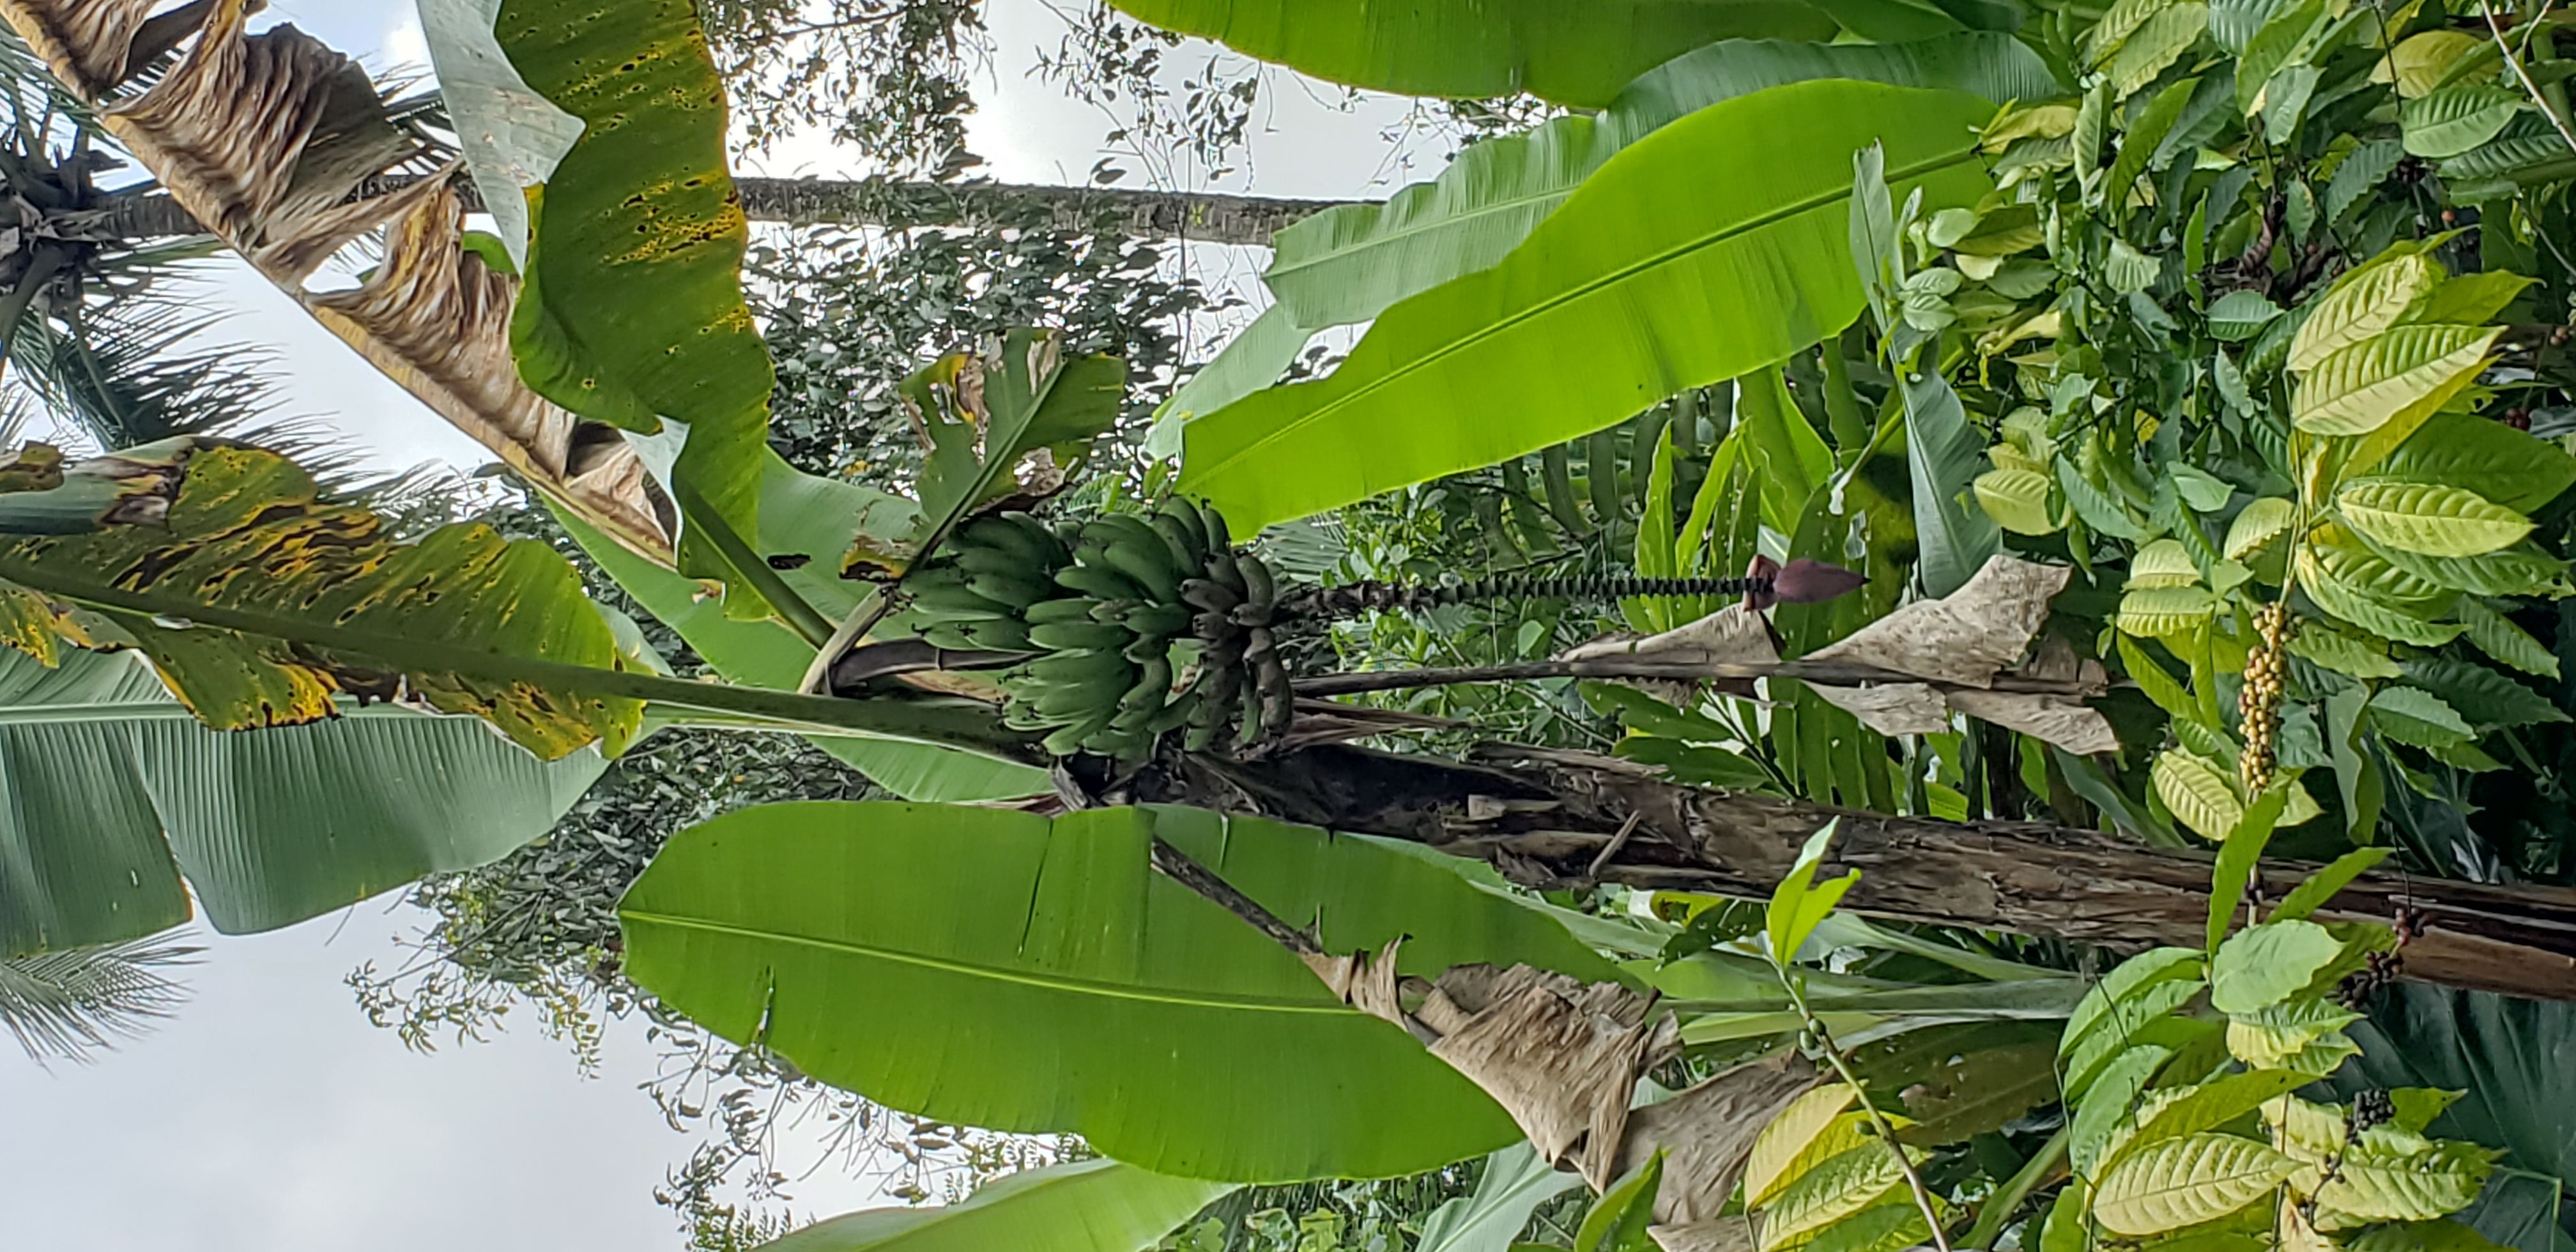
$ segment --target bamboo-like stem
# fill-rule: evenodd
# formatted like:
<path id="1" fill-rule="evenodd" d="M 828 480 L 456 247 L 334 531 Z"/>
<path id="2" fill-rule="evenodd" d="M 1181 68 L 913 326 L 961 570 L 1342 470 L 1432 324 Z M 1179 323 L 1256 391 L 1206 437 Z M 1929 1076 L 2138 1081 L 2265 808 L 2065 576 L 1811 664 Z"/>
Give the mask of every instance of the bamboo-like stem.
<path id="1" fill-rule="evenodd" d="M 1604 657 L 1492 665 L 1339 673 L 1295 680 L 1294 687 L 1300 697 L 1322 697 L 1431 686 L 1575 677 L 1588 678 L 1733 679 L 1788 678 L 1831 685 L 1874 683 L 1918 684 L 1941 690 L 1975 690 L 2083 697 L 2100 693 L 2080 682 L 1999 674 L 1985 687 L 1927 678 L 1874 666 L 1846 662 L 1793 660 L 1765 663 L 1654 660 L 1640 658 Z"/>

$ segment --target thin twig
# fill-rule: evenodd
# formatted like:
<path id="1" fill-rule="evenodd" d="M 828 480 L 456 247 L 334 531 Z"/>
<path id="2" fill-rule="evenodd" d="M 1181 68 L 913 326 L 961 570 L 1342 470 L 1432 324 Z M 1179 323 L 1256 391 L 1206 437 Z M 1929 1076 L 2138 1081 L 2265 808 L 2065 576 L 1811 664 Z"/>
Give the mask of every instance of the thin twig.
<path id="1" fill-rule="evenodd" d="M 2503 58 L 2544 116 L 2567 144 L 2576 153 L 2576 133 L 2550 104 L 2539 86 L 2530 76 L 2515 53 L 2495 15 L 2494 8 L 2490 4 L 2482 7 L 2482 12 Z"/>
<path id="2" fill-rule="evenodd" d="M 1567 677 L 1592 678 L 1731 679 L 1789 678 L 1835 686 L 1869 683 L 1915 684 L 1946 691 L 1963 690 L 2045 694 L 2082 697 L 2101 694 L 2097 687 L 2078 681 L 1998 674 L 1985 686 L 1930 678 L 1875 666 L 1845 662 L 1794 660 L 1765 663 L 1656 660 L 1611 657 L 1489 665 L 1339 673 L 1295 680 L 1294 687 L 1300 697 L 1320 697 L 1440 685 L 1523 681 Z"/>
<path id="3" fill-rule="evenodd" d="M 1590 864 L 1586 876 L 1595 878 L 1601 871 L 1625 845 L 1642 823 L 1645 815 L 1643 810 L 1633 810 L 1608 842 L 1601 849 Z"/>

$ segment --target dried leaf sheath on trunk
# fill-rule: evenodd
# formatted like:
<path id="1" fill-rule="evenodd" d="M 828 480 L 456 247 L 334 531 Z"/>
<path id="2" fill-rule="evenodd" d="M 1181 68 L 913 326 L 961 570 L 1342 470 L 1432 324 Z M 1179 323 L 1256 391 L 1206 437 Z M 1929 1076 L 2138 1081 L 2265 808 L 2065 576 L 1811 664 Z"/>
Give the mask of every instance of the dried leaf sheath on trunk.
<path id="1" fill-rule="evenodd" d="M 1184 803 L 1413 840 L 1486 861 L 1528 886 L 1560 886 L 1591 880 L 1766 899 L 1808 835 L 1832 816 L 1844 819 L 1831 866 L 1865 871 L 1844 906 L 1877 917 L 2119 946 L 2202 943 L 2210 868 L 2208 857 L 2148 849 L 2113 835 L 2026 822 L 1954 822 L 1841 810 L 1802 801 L 1697 789 L 1660 781 L 1632 763 L 1587 754 L 1493 747 L 1474 765 L 1328 745 L 1257 763 L 1187 757 L 1173 769 L 1148 770 L 1110 800 Z M 2422 919 L 2426 931 L 2404 950 L 2406 976 L 2421 981 L 2541 999 L 2576 1000 L 2576 891 L 2371 874 L 2346 889 L 2319 915 L 2390 923 L 2401 906 Z M 2257 875 L 2257 894 L 2276 899 L 2313 867 L 2271 861 Z M 1633 815 L 1636 827 L 1595 875 L 1591 864 Z"/>

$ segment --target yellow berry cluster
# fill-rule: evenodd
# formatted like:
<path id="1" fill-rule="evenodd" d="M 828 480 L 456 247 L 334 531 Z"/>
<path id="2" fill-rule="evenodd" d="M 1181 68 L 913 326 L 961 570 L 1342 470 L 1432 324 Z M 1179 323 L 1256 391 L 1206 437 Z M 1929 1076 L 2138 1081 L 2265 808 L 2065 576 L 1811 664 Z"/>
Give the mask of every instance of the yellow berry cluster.
<path id="1" fill-rule="evenodd" d="M 2286 668 L 2284 648 L 2296 625 L 2283 604 L 2276 601 L 2257 610 L 2254 623 L 2258 641 L 2249 654 L 2239 700 L 2245 748 L 2239 760 L 2240 778 L 2249 797 L 2259 792 L 2270 783 L 2276 765 L 2275 738 L 2280 719 L 2279 710 L 2284 695 Z"/>

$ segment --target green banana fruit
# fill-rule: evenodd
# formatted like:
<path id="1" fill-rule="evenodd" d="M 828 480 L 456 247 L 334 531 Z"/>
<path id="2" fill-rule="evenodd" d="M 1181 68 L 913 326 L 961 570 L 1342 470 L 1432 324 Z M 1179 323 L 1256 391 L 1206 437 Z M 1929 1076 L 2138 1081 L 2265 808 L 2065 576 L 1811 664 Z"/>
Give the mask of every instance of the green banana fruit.
<path id="1" fill-rule="evenodd" d="M 955 651 L 968 651 L 977 650 L 976 644 L 965 634 L 962 624 L 942 622 L 930 625 L 920 630 L 920 636 L 935 647 Z"/>
<path id="2" fill-rule="evenodd" d="M 1211 545 L 1208 530 L 1197 505 L 1189 501 L 1171 496 L 1157 506 L 1156 516 L 1169 519 L 1185 533 L 1189 546 L 1196 556 L 1190 564 L 1196 565 L 1202 562 Z"/>
<path id="3" fill-rule="evenodd" d="M 1011 620 L 1014 614 L 1006 607 L 992 604 L 977 597 L 975 607 L 965 607 L 943 604 L 929 604 L 916 600 L 909 611 L 912 618 L 921 624 L 955 623 L 1004 620 Z"/>
<path id="4" fill-rule="evenodd" d="M 977 649 L 997 651 L 1034 651 L 1029 629 L 1016 620 L 1004 619 L 968 622 L 961 625 L 961 632 Z"/>
<path id="5" fill-rule="evenodd" d="M 1089 720 L 1064 726 L 1046 736 L 1040 745 L 1050 754 L 1056 756 L 1069 756 L 1075 754 L 1088 739 L 1106 729 L 1110 719 L 1106 713 Z"/>
<path id="6" fill-rule="evenodd" d="M 1059 651 L 1087 649 L 1123 649 L 1135 642 L 1136 636 L 1126 626 L 1088 621 L 1072 622 L 1050 622 L 1029 627 L 1026 632 L 1030 641 L 1039 647 Z"/>
<path id="7" fill-rule="evenodd" d="M 1210 579 L 1202 578 L 1185 579 L 1180 588 L 1180 600 L 1192 608 L 1223 613 L 1233 609 L 1243 602 L 1243 598 L 1231 589 Z"/>
<path id="8" fill-rule="evenodd" d="M 1086 596 L 1065 596 L 1038 602 L 1030 606 L 1019 616 L 1031 627 L 1053 623 L 1094 621 L 1093 611 L 1102 602 Z"/>
<path id="9" fill-rule="evenodd" d="M 1148 526 L 1161 537 L 1176 569 L 1184 571 L 1197 570 L 1203 566 L 1206 554 L 1204 545 L 1195 531 L 1187 527 L 1172 510 L 1160 510 L 1148 519 Z"/>
<path id="10" fill-rule="evenodd" d="M 1114 570 L 1091 564 L 1077 563 L 1054 571 L 1053 580 L 1061 587 L 1102 600 L 1141 600 L 1146 598 L 1146 592 L 1132 580 Z"/>
<path id="11" fill-rule="evenodd" d="M 1211 553 L 1227 550 L 1233 546 L 1229 531 L 1221 513 L 1211 504 L 1202 501 L 1197 503 L 1197 510 L 1200 514 L 1206 535 L 1207 546 Z"/>
<path id="12" fill-rule="evenodd" d="M 1206 566 L 1207 574 L 1210 579 L 1221 584 L 1241 598 L 1246 592 L 1248 587 L 1235 554 L 1230 550 L 1212 550 Z"/>
<path id="13" fill-rule="evenodd" d="M 970 575 L 995 574 L 1030 580 L 1044 578 L 1049 571 L 1043 564 L 1026 559 L 1018 552 L 990 547 L 963 547 L 950 558 L 955 567 Z"/>
<path id="14" fill-rule="evenodd" d="M 1050 686 L 1037 689 L 1029 698 L 1030 706 L 1051 724 L 1064 724 L 1071 721 L 1079 721 L 1104 710 L 1115 710 L 1125 689 L 1120 683 L 1120 676 L 1112 676 L 1084 684 Z"/>
<path id="15" fill-rule="evenodd" d="M 1038 686 L 1079 686 L 1114 679 L 1121 691 L 1133 681 L 1133 663 L 1118 651 L 1104 649 L 1054 652 L 1006 672 L 1005 680 L 1019 674 L 1029 683 Z"/>
<path id="16" fill-rule="evenodd" d="M 1171 668 L 1167 659 L 1156 657 L 1140 663 L 1139 676 L 1117 703 L 1122 710 L 1146 709 L 1159 710 L 1170 696 Z"/>
<path id="17" fill-rule="evenodd" d="M 1128 613 L 1148 602 L 1140 599 L 1124 598 L 1116 600 L 1099 601 L 1091 614 L 1091 620 L 1102 622 L 1115 622 L 1123 623 Z"/>
<path id="18" fill-rule="evenodd" d="M 1244 603 L 1257 612 L 1266 615 L 1274 604 L 1276 595 L 1276 583 L 1273 573 L 1261 558 L 1248 550 L 1235 555 L 1236 563 L 1245 583 Z"/>
<path id="19" fill-rule="evenodd" d="M 1179 594 L 1180 574 L 1161 538 L 1148 530 L 1144 537 L 1122 536 L 1106 548 L 1103 562 L 1110 568 L 1130 578 L 1147 591 L 1155 601 L 1168 602 L 1177 600 Z"/>
<path id="20" fill-rule="evenodd" d="M 1051 597 L 1053 590 L 1042 577 L 989 573 L 969 575 L 966 587 L 983 598 L 1007 605 L 1016 611 Z"/>
<path id="21" fill-rule="evenodd" d="M 1188 631 L 1191 625 L 1192 614 L 1186 608 L 1169 604 L 1140 604 L 1123 615 L 1121 620 L 1125 627 L 1142 638 L 1167 639 Z"/>
<path id="22" fill-rule="evenodd" d="M 1201 700 L 1195 693 L 1183 693 L 1162 706 L 1146 724 L 1147 733 L 1158 737 L 1192 724 Z"/>

